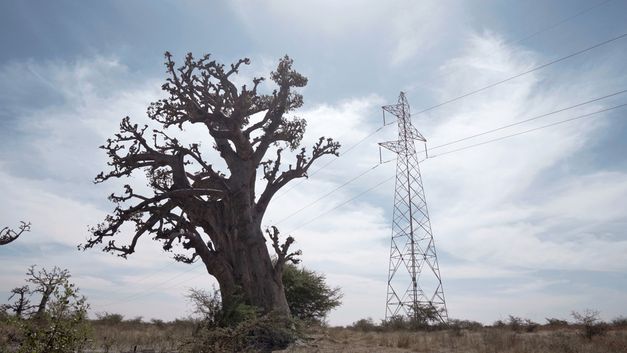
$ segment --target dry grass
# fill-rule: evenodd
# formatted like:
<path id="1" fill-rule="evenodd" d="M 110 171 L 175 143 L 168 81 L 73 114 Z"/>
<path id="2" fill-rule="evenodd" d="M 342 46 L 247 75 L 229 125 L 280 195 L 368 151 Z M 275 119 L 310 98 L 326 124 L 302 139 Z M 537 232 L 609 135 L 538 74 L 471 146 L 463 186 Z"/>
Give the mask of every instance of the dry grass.
<path id="1" fill-rule="evenodd" d="M 426 332 L 395 331 L 387 332 L 367 332 L 345 328 L 311 328 L 307 334 L 307 338 L 283 351 L 287 353 L 328 353 L 335 352 L 358 353 L 374 352 L 387 353 L 413 352 L 426 353 L 627 353 L 627 326 L 614 326 L 603 335 L 596 336 L 589 340 L 582 335 L 582 327 L 570 326 L 554 328 L 545 325 L 534 332 L 515 332 L 508 328 L 482 328 L 471 330 L 445 330 Z M 133 352 L 136 346 L 136 352 L 155 353 L 181 353 L 181 345 L 193 335 L 194 323 L 182 321 L 173 323 L 141 323 L 133 322 L 107 323 L 92 322 L 93 338 L 86 352 L 110 353 Z"/>
<path id="2" fill-rule="evenodd" d="M 326 330 L 322 329 L 311 333 L 311 340 L 302 344 L 294 346 L 285 351 L 290 353 L 313 352 L 325 353 L 329 352 L 384 352 L 457 353 L 618 353 L 627 352 L 627 330 L 611 330 L 604 335 L 588 340 L 581 336 L 580 330 L 573 328 L 568 328 L 556 330 L 542 330 L 531 333 L 519 333 L 503 328 L 487 328 L 470 331 L 466 330 L 458 331 L 445 330 L 430 332 L 363 332 L 340 328 L 330 328 Z"/>
<path id="3" fill-rule="evenodd" d="M 166 323 L 162 324 L 144 323 L 123 322 L 119 323 L 113 324 L 92 323 L 93 333 L 93 339 L 89 345 L 89 352 L 113 353 L 126 352 L 133 352 L 136 348 L 136 352 L 167 353 L 174 353 L 179 352 L 182 345 L 191 337 L 194 327 L 192 323 Z"/>

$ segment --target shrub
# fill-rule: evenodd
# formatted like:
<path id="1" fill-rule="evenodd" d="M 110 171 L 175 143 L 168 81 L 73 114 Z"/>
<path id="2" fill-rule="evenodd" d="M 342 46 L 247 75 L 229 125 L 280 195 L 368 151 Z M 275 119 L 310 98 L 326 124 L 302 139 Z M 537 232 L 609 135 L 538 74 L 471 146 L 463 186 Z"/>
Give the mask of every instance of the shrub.
<path id="1" fill-rule="evenodd" d="M 372 318 L 367 318 L 365 319 L 361 319 L 353 323 L 349 328 L 350 329 L 356 330 L 364 332 L 370 332 L 375 331 L 379 328 L 374 324 Z"/>
<path id="2" fill-rule="evenodd" d="M 84 296 L 79 295 L 78 289 L 66 279 L 53 292 L 45 311 L 34 319 L 18 321 L 18 327 L 21 333 L 19 353 L 68 353 L 78 351 L 85 345 L 90 333 L 90 329 L 86 316 L 88 305 Z"/>
<path id="3" fill-rule="evenodd" d="M 287 301 L 293 316 L 301 320 L 308 321 L 322 321 L 329 311 L 339 306 L 341 303 L 342 294 L 339 288 L 332 288 L 327 285 L 324 275 L 315 272 L 292 264 L 286 264 L 283 271 L 283 282 Z"/>
<path id="4" fill-rule="evenodd" d="M 212 327 L 204 326 L 196 331 L 191 341 L 187 343 L 184 347 L 185 352 L 194 353 L 242 352 L 270 352 L 277 349 L 285 349 L 289 344 L 297 339 L 299 335 L 298 331 L 293 321 L 270 314 L 245 320 L 233 326 L 227 327 Z"/>
<path id="5" fill-rule="evenodd" d="M 450 319 L 449 319 L 447 324 L 450 329 L 457 330 L 477 330 L 481 328 L 483 328 L 483 324 L 479 322 L 475 321 L 468 320 Z"/>
<path id="6" fill-rule="evenodd" d="M 573 311 L 572 315 L 576 322 L 578 324 L 582 326 L 583 330 L 581 333 L 586 339 L 591 340 L 593 336 L 603 335 L 607 330 L 607 324 L 599 320 L 599 312 L 594 310 L 587 309 L 582 313 Z"/>
<path id="7" fill-rule="evenodd" d="M 510 329 L 515 332 L 519 332 L 522 330 L 523 324 L 523 320 L 522 318 L 511 315 L 509 315 L 507 326 L 509 326 Z"/>
<path id="8" fill-rule="evenodd" d="M 99 323 L 110 325 L 114 325 L 119 324 L 123 321 L 124 317 L 122 314 L 103 312 L 99 312 L 101 313 L 96 313 L 96 321 Z"/>
<path id="9" fill-rule="evenodd" d="M 533 332 L 541 325 L 529 319 L 525 319 L 511 315 L 509 315 L 507 326 L 513 331 L 518 333 L 523 332 Z"/>
<path id="10" fill-rule="evenodd" d="M 503 328 L 508 325 L 502 320 L 498 320 L 496 321 L 491 325 L 494 327 L 499 328 Z"/>
<path id="11" fill-rule="evenodd" d="M 548 326 L 555 327 L 564 327 L 569 325 L 567 321 L 555 318 L 546 318 L 547 324 Z"/>
<path id="12" fill-rule="evenodd" d="M 191 289 L 188 298 L 194 306 L 194 312 L 202 317 L 191 339 L 185 346 L 186 351 L 192 353 L 237 352 L 269 352 L 274 349 L 283 349 L 297 338 L 298 332 L 296 323 L 290 319 L 272 314 L 261 315 L 258 309 L 252 306 L 244 304 L 239 298 L 227 308 L 222 306 L 219 291 L 215 289 L 211 292 L 197 289 Z"/>
<path id="13" fill-rule="evenodd" d="M 627 317 L 620 316 L 612 320 L 612 325 L 617 328 L 623 328 L 627 327 Z"/>

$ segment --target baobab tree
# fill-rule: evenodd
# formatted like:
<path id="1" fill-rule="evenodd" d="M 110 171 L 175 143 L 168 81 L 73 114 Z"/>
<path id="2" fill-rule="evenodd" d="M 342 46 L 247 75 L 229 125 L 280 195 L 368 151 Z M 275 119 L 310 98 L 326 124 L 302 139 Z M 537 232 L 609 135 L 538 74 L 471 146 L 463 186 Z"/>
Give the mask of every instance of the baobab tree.
<path id="1" fill-rule="evenodd" d="M 338 155 L 339 143 L 321 136 L 309 151 L 300 147 L 307 121 L 287 114 L 303 105 L 303 97 L 293 89 L 306 86 L 307 79 L 292 68 L 293 61 L 285 55 L 269 78 L 278 86 L 268 95 L 257 91 L 264 78 L 254 78 L 250 86 L 237 87 L 234 80 L 241 66 L 249 64 L 249 59 L 241 59 L 228 67 L 213 60 L 207 54 L 199 60 L 188 54 L 183 65 L 177 68 L 170 54 L 165 53 L 168 78 L 162 86 L 168 97 L 151 104 L 147 110 L 148 117 L 161 127 L 150 131 L 147 126 L 133 124 L 128 116 L 122 120 L 119 132 L 102 147 L 108 155 L 111 169 L 95 177 L 98 183 L 114 178 L 127 177 L 138 170 L 146 175 L 151 191 L 147 195 L 139 193 L 132 185 L 125 185 L 123 194 L 112 194 L 109 199 L 118 205 L 104 222 L 92 228 L 90 238 L 81 248 L 90 248 L 103 243 L 103 250 L 125 257 L 135 252 L 139 239 L 147 235 L 163 243 L 163 250 L 172 251 L 177 243 L 182 251 L 175 252 L 174 259 L 184 263 L 191 263 L 199 258 L 209 274 L 215 277 L 219 284 L 223 306 L 232 305 L 236 298 L 263 310 L 290 316 L 282 282 L 282 271 L 286 262 L 295 261 L 300 252 L 289 249 L 295 240 L 290 236 L 280 241 L 278 228 L 273 227 L 265 231 L 277 258 L 272 262 L 262 227 L 263 216 L 277 191 L 294 179 L 304 177 L 313 163 L 324 155 Z M 211 151 L 201 147 L 201 142 L 185 145 L 171 133 L 191 125 L 200 126 L 206 133 L 209 141 L 228 169 L 220 172 L 206 157 Z M 118 235 L 127 222 L 135 226 L 128 241 L 119 246 Z M 295 152 L 295 160 L 286 167 L 283 159 L 287 148 Z M 258 193 L 256 182 L 265 179 Z"/>
<path id="2" fill-rule="evenodd" d="M 52 295 L 59 286 L 67 282 L 71 275 L 67 269 L 62 269 L 56 266 L 50 271 L 44 268 L 36 272 L 36 266 L 34 265 L 27 270 L 27 282 L 34 283 L 34 288 L 31 292 L 37 292 L 41 294 L 40 301 L 35 314 L 36 317 L 42 317 L 45 311 L 49 301 Z"/>
<path id="3" fill-rule="evenodd" d="M 0 245 L 5 245 L 10 243 L 17 239 L 21 235 L 25 232 L 29 232 L 32 224 L 22 221 L 17 231 L 11 228 L 7 227 L 0 229 Z"/>
<path id="4" fill-rule="evenodd" d="M 6 310 L 10 310 L 14 312 L 16 317 L 20 318 L 34 307 L 30 303 L 30 299 L 31 291 L 27 285 L 21 287 L 17 287 L 11 290 L 11 294 L 8 299 L 10 301 L 15 297 L 15 301 L 12 303 L 3 305 L 2 308 Z"/>

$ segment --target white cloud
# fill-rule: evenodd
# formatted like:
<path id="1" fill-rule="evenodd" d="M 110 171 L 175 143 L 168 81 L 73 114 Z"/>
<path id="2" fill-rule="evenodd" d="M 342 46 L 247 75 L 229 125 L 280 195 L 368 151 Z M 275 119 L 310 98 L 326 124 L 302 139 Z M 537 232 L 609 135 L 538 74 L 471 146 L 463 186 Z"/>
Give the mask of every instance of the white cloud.
<path id="1" fill-rule="evenodd" d="M 540 278 L 526 286 L 512 285 L 506 280 L 520 280 L 540 269 L 573 270 L 626 271 L 622 258 L 627 251 L 621 227 L 626 221 L 627 179 L 623 172 L 588 171 L 577 169 L 565 176 L 554 171 L 562 164 L 569 164 L 595 135 L 612 124 L 601 116 L 586 122 L 563 125 L 462 152 L 438 157 L 421 164 L 438 249 L 449 261 L 440 261 L 445 288 L 463 286 L 463 282 L 477 280 L 506 283 L 500 295 L 480 291 L 468 296 L 446 293 L 455 316 L 489 320 L 510 312 L 511 307 L 529 308 L 531 300 L 543 301 L 538 313 L 557 303 L 559 297 L 543 292 L 544 288 L 561 284 Z M 170 310 L 173 318 L 185 309 L 181 294 L 188 285 L 211 285 L 201 268 L 191 271 L 185 266 L 165 267 L 169 263 L 156 242 L 146 239 L 138 252 L 125 261 L 93 251 L 79 254 L 69 249 L 84 239 L 87 224 L 96 224 L 110 208 L 103 206 L 105 195 L 117 187 L 117 183 L 94 188 L 90 178 L 104 166 L 105 158 L 95 147 L 114 132 L 122 116 L 131 115 L 135 121 L 142 122 L 147 104 L 159 96 L 160 80 L 146 79 L 130 85 L 124 77 L 134 74 L 116 60 L 100 58 L 72 64 L 38 65 L 4 67 L 3 77 L 21 77 L 10 70 L 31 70 L 48 86 L 59 92 L 64 100 L 45 107 L 21 111 L 16 123 L 29 160 L 10 159 L 3 154 L 0 191 L 14 202 L 0 216 L 2 224 L 13 224 L 20 219 L 31 219 L 35 230 L 24 237 L 23 246 L 38 247 L 40 265 L 65 264 L 98 306 L 135 315 L 156 316 L 159 311 Z M 383 313 L 389 247 L 392 182 L 303 226 L 307 222 L 393 174 L 392 163 L 378 168 L 279 225 L 283 233 L 293 231 L 307 267 L 326 273 L 330 284 L 343 287 L 345 305 L 331 315 L 332 323 L 349 323 L 370 315 L 377 320 Z M 546 84 L 544 73 L 538 72 L 413 119 L 433 145 L 466 136 L 594 97 L 604 86 L 606 78 L 594 72 L 583 73 L 568 85 Z M 463 55 L 443 65 L 453 76 L 441 86 L 435 86 L 436 100 L 444 100 L 522 71 L 542 61 L 536 53 L 505 45 L 493 34 L 471 35 Z M 322 196 L 379 161 L 376 142 L 396 138 L 395 126 L 382 130 L 272 204 L 265 221 L 270 225 Z M 363 97 L 345 97 L 338 103 L 307 107 L 296 114 L 309 120 L 305 144 L 309 146 L 321 135 L 337 137 L 347 149 L 379 127 L 382 98 L 374 94 Z M 12 273 L 23 271 L 38 257 L 33 254 L 1 272 L 5 291 L 20 279 Z M 562 306 L 566 311 L 585 301 L 586 294 L 568 296 Z M 399 63 L 416 54 L 410 45 L 397 54 Z M 205 140 L 202 130 L 187 129 L 188 140 Z M 147 289 L 164 293 L 162 297 L 134 296 Z M 120 294 L 108 296 L 112 286 L 123 286 Z M 66 248 L 55 254 L 48 252 L 56 243 Z M 167 269 L 147 279 L 161 265 Z M 514 296 L 512 292 L 534 293 L 530 296 Z M 570 115 L 563 114 L 542 122 L 554 121 Z M 605 106 L 599 103 L 578 113 Z M 431 152 L 435 154 L 448 150 L 444 148 Z M 113 267 L 112 273 L 101 270 Z M 112 300 L 119 304 L 106 306 Z"/>
<path id="2" fill-rule="evenodd" d="M 381 2 L 366 2 L 358 0 L 340 1 L 301 1 L 297 2 L 280 0 L 253 1 L 247 0 L 236 0 L 230 4 L 251 36 L 264 44 L 270 38 L 281 43 L 290 42 L 296 38 L 314 46 L 345 41 L 367 43 L 371 51 L 380 51 L 387 52 L 384 56 L 391 65 L 396 66 L 407 64 L 419 54 L 431 53 L 434 47 L 444 47 L 444 42 L 451 43 L 462 32 L 466 25 L 459 20 L 461 10 L 459 2 L 441 1 L 418 1 L 400 0 Z"/>

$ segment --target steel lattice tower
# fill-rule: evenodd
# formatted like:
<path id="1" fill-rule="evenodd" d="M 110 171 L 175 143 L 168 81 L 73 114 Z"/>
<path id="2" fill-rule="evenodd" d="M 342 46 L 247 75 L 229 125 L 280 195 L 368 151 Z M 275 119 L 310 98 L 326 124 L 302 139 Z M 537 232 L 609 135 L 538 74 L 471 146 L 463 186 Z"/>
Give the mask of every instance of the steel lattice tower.
<path id="1" fill-rule="evenodd" d="M 397 104 L 383 106 L 384 121 L 385 125 L 385 112 L 393 114 L 397 119 L 399 134 L 398 140 L 378 143 L 383 147 L 398 154 L 397 161 L 395 191 L 386 308 L 386 320 L 398 316 L 417 319 L 424 316 L 425 310 L 434 310 L 439 321 L 446 323 L 448 316 L 440 273 L 434 240 L 429 217 L 414 140 L 426 142 L 425 138 L 415 129 L 411 122 L 410 108 L 404 93 L 401 92 Z"/>

